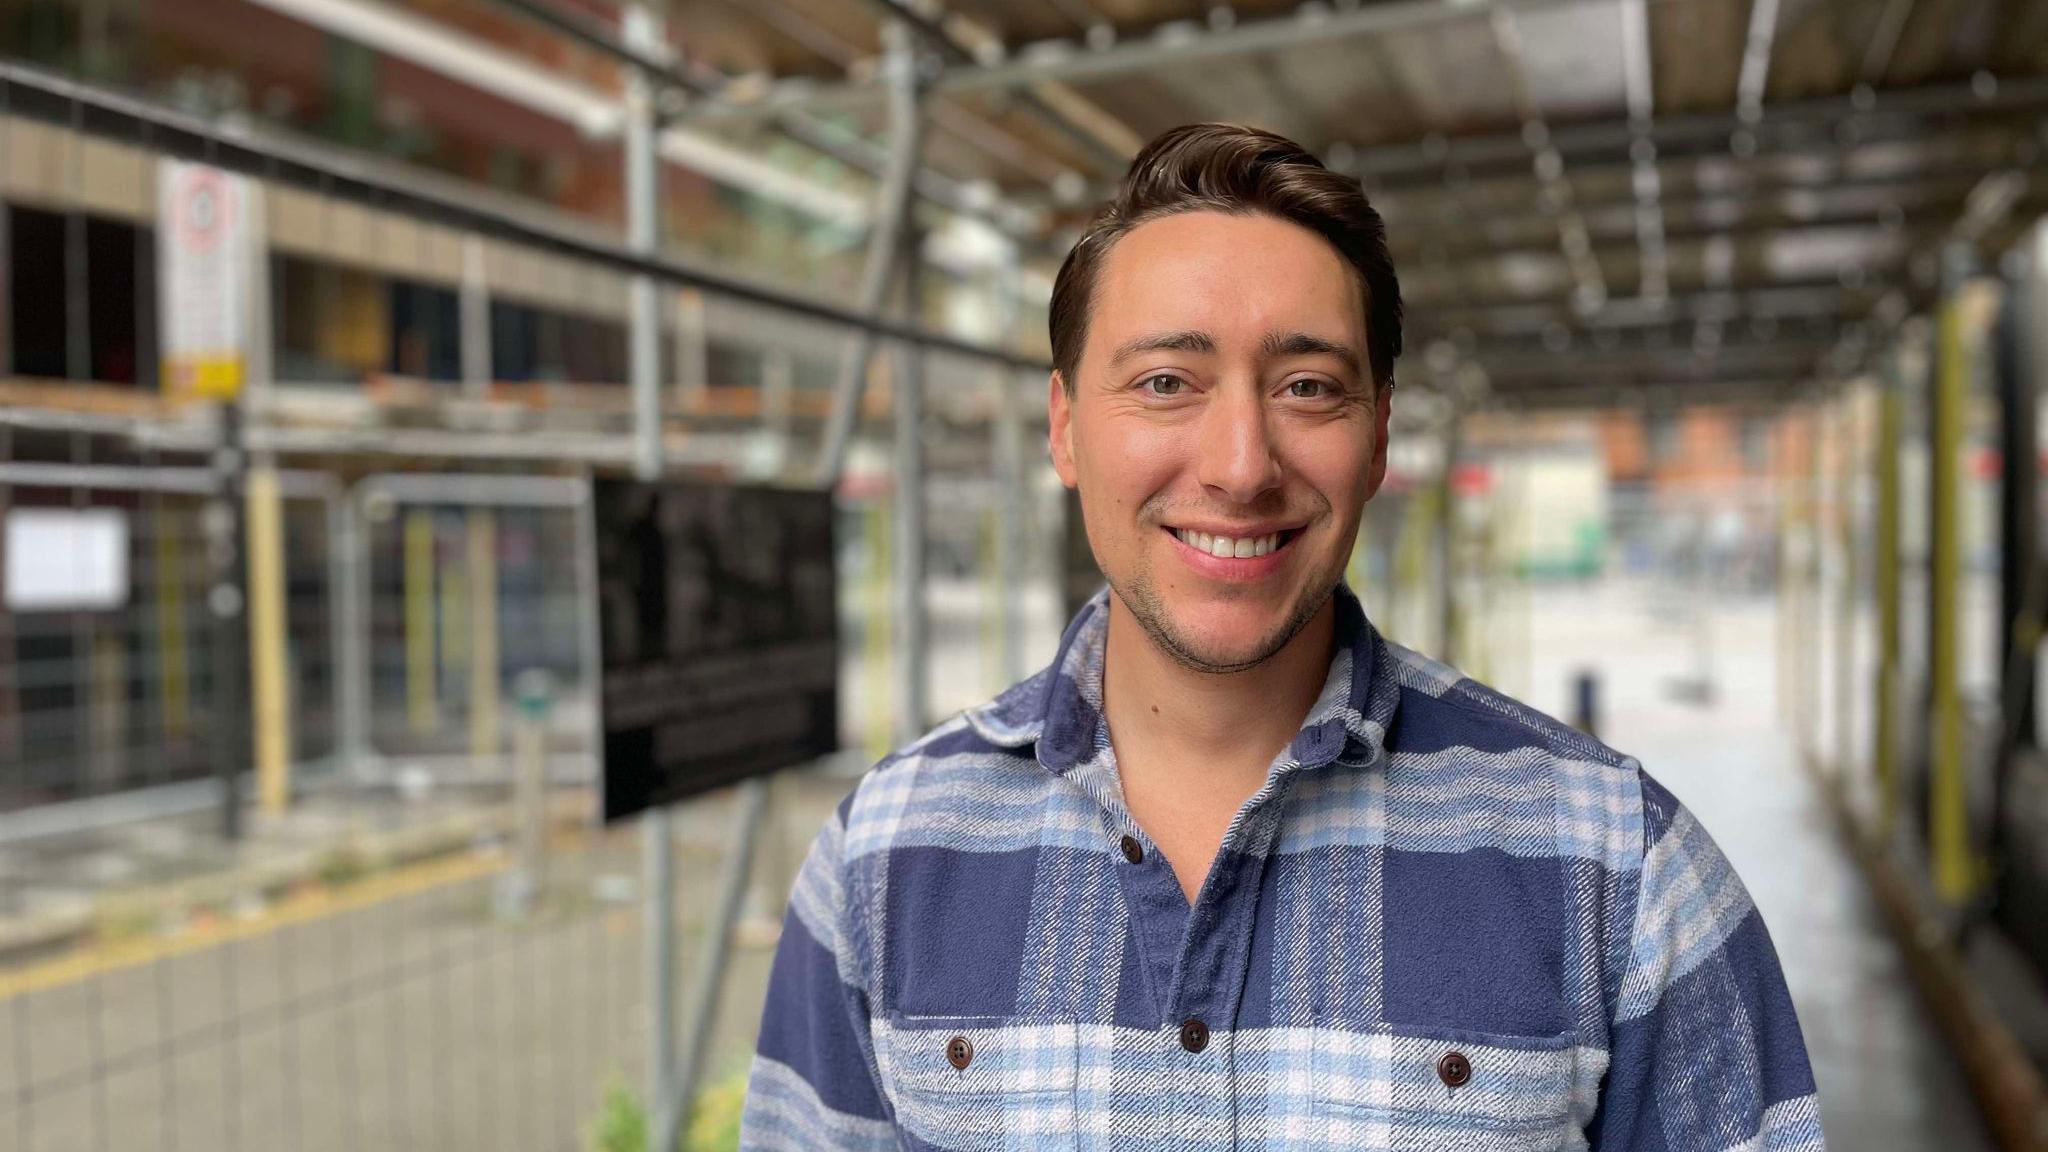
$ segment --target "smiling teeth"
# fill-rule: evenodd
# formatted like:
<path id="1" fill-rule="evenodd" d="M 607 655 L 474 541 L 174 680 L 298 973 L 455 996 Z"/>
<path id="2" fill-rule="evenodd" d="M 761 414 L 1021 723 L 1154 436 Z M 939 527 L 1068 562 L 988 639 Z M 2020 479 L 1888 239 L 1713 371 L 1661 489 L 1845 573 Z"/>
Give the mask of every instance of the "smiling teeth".
<path id="1" fill-rule="evenodd" d="M 1191 547 L 1220 558 L 1247 558 L 1267 555 L 1278 547 L 1280 534 L 1276 533 L 1254 538 L 1234 538 L 1181 529 L 1173 529 L 1175 536 Z"/>

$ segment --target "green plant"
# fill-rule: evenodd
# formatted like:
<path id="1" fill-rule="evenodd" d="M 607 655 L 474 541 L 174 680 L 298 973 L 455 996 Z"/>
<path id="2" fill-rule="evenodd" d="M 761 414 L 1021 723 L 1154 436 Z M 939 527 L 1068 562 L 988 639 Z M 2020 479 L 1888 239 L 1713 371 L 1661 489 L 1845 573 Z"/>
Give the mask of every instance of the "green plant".
<path id="1" fill-rule="evenodd" d="M 156 932 L 161 919 L 160 911 L 154 906 L 142 900 L 114 900 L 98 908 L 95 917 L 95 937 L 101 945 L 116 945 Z"/>
<path id="2" fill-rule="evenodd" d="M 684 1152 L 733 1152 L 738 1148 L 741 1118 L 744 1106 L 747 1082 L 745 1073 L 730 1076 L 707 1088 L 699 1094 L 684 1141 Z"/>
<path id="3" fill-rule="evenodd" d="M 361 850 L 352 844 L 341 844 L 322 853 L 315 864 L 315 873 L 323 883 L 331 887 L 341 887 L 360 879 L 370 871 L 369 861 Z"/>
<path id="4" fill-rule="evenodd" d="M 738 1072 L 699 1093 L 688 1131 L 683 1134 L 680 1152 L 732 1152 L 738 1147 L 740 1123 L 746 1094 L 746 1075 Z M 589 1152 L 644 1152 L 647 1146 L 650 1120 L 640 1096 L 615 1075 L 607 1081 L 598 1112 L 589 1125 L 587 1144 Z"/>
<path id="5" fill-rule="evenodd" d="M 588 1145 L 590 1152 L 645 1152 L 648 1139 L 648 1119 L 644 1105 L 637 1094 L 615 1075 L 607 1082 L 598 1112 L 589 1130 Z"/>

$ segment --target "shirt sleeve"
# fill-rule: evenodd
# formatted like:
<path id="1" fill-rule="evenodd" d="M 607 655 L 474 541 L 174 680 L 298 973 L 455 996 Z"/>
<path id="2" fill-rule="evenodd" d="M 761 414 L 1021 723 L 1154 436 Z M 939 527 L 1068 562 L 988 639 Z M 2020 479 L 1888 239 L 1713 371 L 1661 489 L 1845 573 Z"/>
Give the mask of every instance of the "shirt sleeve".
<path id="1" fill-rule="evenodd" d="M 864 990 L 842 864 L 846 808 L 843 804 L 815 841 L 795 881 L 771 973 L 756 1053 L 751 1068 L 739 1146 L 744 1151 L 896 1149 L 894 1129 L 876 1074 L 868 999 Z"/>
<path id="2" fill-rule="evenodd" d="M 1798 1022 L 1773 945 L 1757 910 L 1723 853 L 1689 812 L 1647 774 L 1641 774 L 1645 848 L 1636 891 L 1636 908 L 1610 1034 L 1610 1066 L 1588 1137 L 1592 1147 L 1607 1152 L 1821 1152 L 1824 1148 L 1812 1073 Z"/>

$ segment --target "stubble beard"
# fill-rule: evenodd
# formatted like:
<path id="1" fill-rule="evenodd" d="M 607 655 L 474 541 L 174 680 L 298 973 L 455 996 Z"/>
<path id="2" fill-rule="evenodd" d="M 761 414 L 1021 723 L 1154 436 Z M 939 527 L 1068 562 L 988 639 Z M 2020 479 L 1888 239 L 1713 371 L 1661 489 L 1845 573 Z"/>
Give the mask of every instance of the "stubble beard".
<path id="1" fill-rule="evenodd" d="M 1149 575 L 1141 573 L 1125 585 L 1110 580 L 1111 588 L 1158 649 L 1183 668 L 1207 674 L 1227 674 L 1249 670 L 1273 658 L 1293 640 L 1332 596 L 1337 583 L 1337 575 L 1314 581 L 1303 588 L 1285 621 L 1261 640 L 1250 657 L 1236 661 L 1216 661 L 1200 653 L 1193 642 L 1178 629 Z"/>

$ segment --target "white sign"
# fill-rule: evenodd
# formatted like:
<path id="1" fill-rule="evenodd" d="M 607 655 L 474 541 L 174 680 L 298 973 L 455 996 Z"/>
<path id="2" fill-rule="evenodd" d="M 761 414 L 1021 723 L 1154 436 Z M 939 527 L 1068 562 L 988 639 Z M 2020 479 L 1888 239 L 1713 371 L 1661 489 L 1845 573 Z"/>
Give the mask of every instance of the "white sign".
<path id="1" fill-rule="evenodd" d="M 114 609 L 125 606 L 129 594 L 127 517 L 120 509 L 79 509 L 18 508 L 8 511 L 5 532 L 5 606 L 17 612 Z"/>
<path id="2" fill-rule="evenodd" d="M 240 393 L 245 364 L 252 272 L 251 217 L 256 208 L 256 188 L 248 179 L 200 164 L 164 159 L 159 165 L 159 291 L 165 390 L 177 398 L 231 399 Z"/>

